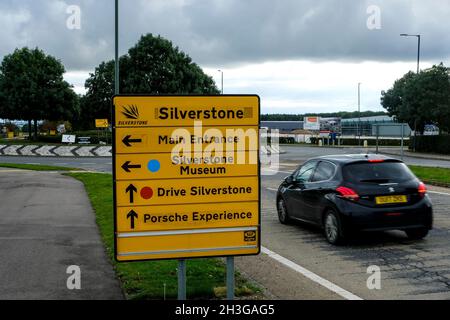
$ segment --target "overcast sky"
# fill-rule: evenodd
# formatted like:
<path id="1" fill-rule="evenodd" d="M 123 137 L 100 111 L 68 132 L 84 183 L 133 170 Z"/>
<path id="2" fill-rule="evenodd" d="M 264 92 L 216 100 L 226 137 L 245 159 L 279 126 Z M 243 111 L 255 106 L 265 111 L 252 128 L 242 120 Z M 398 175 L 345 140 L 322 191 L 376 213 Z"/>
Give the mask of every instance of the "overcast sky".
<path id="1" fill-rule="evenodd" d="M 443 61 L 445 65 L 450 66 L 450 1 L 444 0 L 256 0 L 120 0 L 120 53 L 124 54 L 145 33 L 159 34 L 170 40 L 212 76 L 220 89 L 220 68 L 224 73 L 224 93 L 243 93 L 260 94 L 263 113 L 302 113 L 309 112 L 352 111 L 357 108 L 357 83 L 361 82 L 361 110 L 382 110 L 379 102 L 381 90 L 388 89 L 394 81 L 408 71 L 416 69 L 417 41 L 415 37 L 399 37 L 400 33 L 421 34 L 421 69 Z M 61 60 L 67 69 L 65 78 L 74 85 L 77 92 L 84 93 L 84 80 L 100 62 L 114 58 L 114 0 L 0 0 L 0 58 L 21 46 L 38 47 Z M 74 23 L 73 12 L 67 9 L 74 5 L 80 9 L 80 28 L 67 28 L 67 20 Z"/>

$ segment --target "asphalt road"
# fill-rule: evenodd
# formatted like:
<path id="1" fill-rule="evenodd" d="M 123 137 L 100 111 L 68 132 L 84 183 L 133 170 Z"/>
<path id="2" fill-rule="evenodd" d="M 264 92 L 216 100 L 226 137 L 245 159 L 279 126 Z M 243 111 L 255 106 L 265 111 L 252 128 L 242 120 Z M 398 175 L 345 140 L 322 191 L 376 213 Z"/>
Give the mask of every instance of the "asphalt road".
<path id="1" fill-rule="evenodd" d="M 349 245 L 338 247 L 327 244 L 320 230 L 302 224 L 282 225 L 278 222 L 275 206 L 275 193 L 280 181 L 306 159 L 319 155 L 342 153 L 360 153 L 362 149 L 350 148 L 342 149 L 338 148 L 296 147 L 284 146 L 285 154 L 280 155 L 280 170 L 269 175 L 262 175 L 262 246 L 285 258 L 288 263 L 298 266 L 355 295 L 364 299 L 450 299 L 450 189 L 430 187 L 430 196 L 433 202 L 435 215 L 434 228 L 426 239 L 419 241 L 409 241 L 402 232 L 369 233 L 356 239 Z M 297 299 L 342 299 L 342 296 L 336 294 L 316 281 L 311 281 L 298 272 L 284 265 L 265 254 L 254 257 L 244 257 L 235 259 L 237 266 L 242 272 L 267 288 L 267 295 L 272 298 Z M 0 162 L 40 163 L 45 164 L 64 165 L 106 172 L 111 171 L 111 158 L 42 158 L 0 157 Z M 366 283 L 369 276 L 367 268 L 374 265 L 381 269 L 381 289 L 368 289 Z M 450 161 L 404 157 L 405 163 L 431 166 L 450 167 Z"/>
<path id="2" fill-rule="evenodd" d="M 58 166 L 74 167 L 89 170 L 103 172 L 112 172 L 112 162 L 111 158 L 105 157 L 38 157 L 8 156 L 0 156 L 0 163 L 19 163 L 53 165 Z M 285 163 L 300 163 L 309 158 L 323 155 L 338 154 L 366 153 L 366 149 L 354 147 L 338 148 L 318 147 L 296 146 L 283 145 L 281 149 L 287 152 L 280 155 L 280 162 Z M 411 165 L 417 165 L 450 168 L 450 161 L 431 159 L 424 159 L 404 156 L 404 162 Z M 393 157 L 400 158 L 400 156 L 392 155 L 388 155 Z M 372 147 L 371 152 L 375 152 Z M 395 150 L 393 147 L 391 150 Z"/>
<path id="3" fill-rule="evenodd" d="M 296 146 L 283 145 L 281 149 L 287 151 L 287 153 L 280 156 L 283 162 L 294 162 L 303 161 L 311 157 L 334 154 L 351 154 L 366 153 L 368 149 L 370 153 L 375 153 L 375 148 L 365 149 L 367 148 L 349 147 L 342 148 L 336 147 L 332 148 L 324 147 L 311 147 L 294 145 Z M 425 159 L 407 156 L 404 156 L 403 161 L 409 165 L 415 165 L 450 168 L 450 161 L 431 159 Z M 380 153 L 392 151 L 396 153 L 400 153 L 400 148 L 397 148 L 380 148 Z M 386 154 L 389 156 L 400 159 L 400 155 L 396 155 Z"/>
<path id="4" fill-rule="evenodd" d="M 123 299 L 121 288 L 105 252 L 95 221 L 95 217 L 82 183 L 74 179 L 56 173 L 28 171 L 0 168 L 0 278 L 0 300 L 5 299 Z M 67 268 L 74 265 L 79 267 L 81 288 L 69 290 L 67 286 L 67 280 L 74 272 L 67 273 Z"/>

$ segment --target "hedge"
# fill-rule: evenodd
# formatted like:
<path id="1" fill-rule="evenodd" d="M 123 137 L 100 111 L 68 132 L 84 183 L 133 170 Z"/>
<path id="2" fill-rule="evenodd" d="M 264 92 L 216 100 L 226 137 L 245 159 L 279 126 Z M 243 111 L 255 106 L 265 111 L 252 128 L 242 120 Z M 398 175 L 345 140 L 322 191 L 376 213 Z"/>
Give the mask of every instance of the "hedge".
<path id="1" fill-rule="evenodd" d="M 450 135 L 435 135 L 433 136 L 423 136 L 411 137 L 411 143 L 409 147 L 412 151 L 415 145 L 415 151 L 420 152 L 436 153 L 445 154 L 450 154 Z"/>
<path id="2" fill-rule="evenodd" d="M 295 139 L 292 137 L 279 137 L 279 143 L 282 144 L 293 144 L 295 143 Z M 270 141 L 267 142 L 270 143 Z"/>

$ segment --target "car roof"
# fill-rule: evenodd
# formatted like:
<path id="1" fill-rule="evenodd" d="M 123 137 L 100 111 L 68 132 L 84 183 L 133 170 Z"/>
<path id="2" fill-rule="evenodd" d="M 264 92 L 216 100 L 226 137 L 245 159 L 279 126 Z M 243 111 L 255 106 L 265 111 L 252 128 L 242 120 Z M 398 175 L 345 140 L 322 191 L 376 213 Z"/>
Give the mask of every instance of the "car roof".
<path id="1" fill-rule="evenodd" d="M 375 160 L 392 161 L 401 162 L 401 161 L 395 158 L 382 155 L 378 154 L 374 154 L 367 153 L 363 154 L 348 154 L 330 155 L 322 156 L 310 159 L 311 160 L 327 160 L 338 163 L 343 164 L 365 161 Z"/>

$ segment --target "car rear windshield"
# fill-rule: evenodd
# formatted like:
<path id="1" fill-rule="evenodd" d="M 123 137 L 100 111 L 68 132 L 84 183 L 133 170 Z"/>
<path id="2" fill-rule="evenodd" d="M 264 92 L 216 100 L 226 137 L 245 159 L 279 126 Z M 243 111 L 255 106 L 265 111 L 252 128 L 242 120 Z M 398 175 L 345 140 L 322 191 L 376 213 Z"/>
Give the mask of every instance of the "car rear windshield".
<path id="1" fill-rule="evenodd" d="M 362 163 L 357 163 L 345 165 L 343 168 L 343 176 L 345 181 L 355 183 L 388 183 L 408 181 L 415 177 L 406 165 L 400 162 L 385 162 L 375 163 L 366 162 Z"/>

